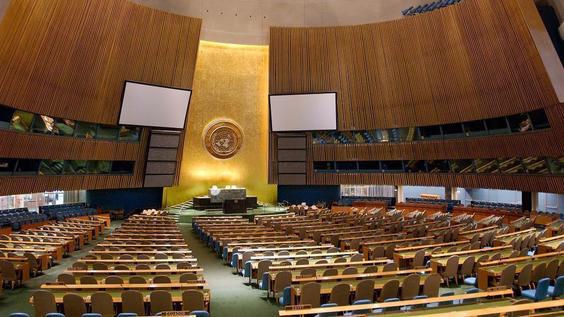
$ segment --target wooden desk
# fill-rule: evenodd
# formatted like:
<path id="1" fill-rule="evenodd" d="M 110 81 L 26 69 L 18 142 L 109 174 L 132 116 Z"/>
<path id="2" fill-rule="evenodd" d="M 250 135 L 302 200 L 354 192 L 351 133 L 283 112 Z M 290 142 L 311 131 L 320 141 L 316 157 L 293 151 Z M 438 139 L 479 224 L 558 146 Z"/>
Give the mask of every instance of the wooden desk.
<path id="1" fill-rule="evenodd" d="M 116 290 L 156 290 L 163 289 L 167 290 L 178 289 L 180 290 L 185 289 L 203 289 L 206 285 L 205 281 L 196 281 L 193 283 L 167 283 L 145 284 L 131 284 L 127 283 L 119 284 L 72 284 L 50 283 L 42 284 L 40 288 L 45 290 L 64 291 L 70 292 L 75 291 L 81 291 Z"/>
<path id="2" fill-rule="evenodd" d="M 43 249 L 33 249 L 5 248 L 0 248 L 0 251 L 14 253 L 22 256 L 26 252 L 32 253 L 37 259 L 42 270 L 45 270 L 49 268 L 50 260 L 51 256 L 50 252 L 46 251 Z"/>
<path id="3" fill-rule="evenodd" d="M 499 252 L 502 254 L 502 258 L 507 258 L 513 252 L 512 246 L 502 246 L 490 248 L 462 251 L 439 254 L 431 254 L 431 267 L 434 273 L 439 273 L 446 265 L 446 263 L 450 257 L 455 255 L 459 257 L 459 266 L 469 257 L 479 257 L 486 254 L 488 255 L 492 255 Z"/>
<path id="4" fill-rule="evenodd" d="M 555 236 L 543 239 L 540 239 L 537 248 L 538 246 L 538 251 L 539 253 L 543 253 L 554 252 L 560 245 L 560 244 L 564 243 L 564 233 L 563 235 Z"/>
<path id="5" fill-rule="evenodd" d="M 4 260 L 13 263 L 16 271 L 20 273 L 22 278 L 22 281 L 26 281 L 30 279 L 31 270 L 30 266 L 26 257 L 21 257 L 17 256 L 19 257 L 0 257 L 0 261 Z M 2 281 L 1 276 L 1 272 L 0 275 L 0 281 Z"/>
<path id="6" fill-rule="evenodd" d="M 132 259 L 128 260 L 120 259 L 80 259 L 75 262 L 81 262 L 87 264 L 99 263 L 112 264 L 158 264 L 163 263 L 161 264 L 174 263 L 189 263 L 191 262 L 196 263 L 198 259 L 190 257 L 191 258 L 172 259 L 174 258 L 162 259 Z"/>

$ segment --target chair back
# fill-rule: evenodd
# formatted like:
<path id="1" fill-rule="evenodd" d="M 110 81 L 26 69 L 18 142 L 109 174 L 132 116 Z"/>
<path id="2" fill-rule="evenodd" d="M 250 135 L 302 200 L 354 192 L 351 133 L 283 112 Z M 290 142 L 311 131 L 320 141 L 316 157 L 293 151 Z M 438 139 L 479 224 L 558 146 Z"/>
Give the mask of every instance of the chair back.
<path id="1" fill-rule="evenodd" d="M 301 258 L 303 259 L 299 259 L 296 261 L 296 265 L 308 265 L 309 263 L 309 259 Z M 259 264 L 260 266 L 260 261 Z"/>
<path id="2" fill-rule="evenodd" d="M 146 279 L 142 276 L 131 276 L 128 281 L 129 284 L 145 284 L 147 283 Z"/>
<path id="3" fill-rule="evenodd" d="M 385 248 L 382 246 L 376 246 L 372 251 L 372 259 L 382 258 L 385 257 Z"/>
<path id="4" fill-rule="evenodd" d="M 279 292 L 283 291 L 285 287 L 290 286 L 291 284 L 292 277 L 292 273 L 289 271 L 281 271 L 276 274 L 274 282 L 274 291 Z"/>
<path id="5" fill-rule="evenodd" d="M 439 292 L 440 286 L 442 280 L 440 275 L 435 273 L 434 273 L 432 274 L 431 274 L 425 279 L 423 289 L 423 294 L 429 297 L 435 297 L 439 296 Z"/>
<path id="6" fill-rule="evenodd" d="M 515 276 L 516 270 L 516 265 L 513 264 L 508 266 L 503 269 L 501 274 L 500 281 L 499 285 L 509 287 L 507 288 L 512 288 Z"/>
<path id="7" fill-rule="evenodd" d="M 538 281 L 543 278 L 546 277 L 546 262 L 545 264 L 544 262 L 537 265 L 533 268 L 532 275 L 531 279 L 534 281 Z"/>
<path id="8" fill-rule="evenodd" d="M 555 258 L 549 261 L 546 267 L 546 272 L 545 276 L 552 280 L 556 279 L 558 273 L 559 267 L 559 259 L 557 258 Z"/>
<path id="9" fill-rule="evenodd" d="M 424 266 L 425 260 L 426 251 L 425 249 L 421 249 L 416 252 L 413 259 L 413 266 L 414 268 Z"/>
<path id="10" fill-rule="evenodd" d="M 553 298 L 557 298 L 563 295 L 564 295 L 564 275 L 560 275 L 556 280 L 553 292 L 551 295 Z"/>
<path id="11" fill-rule="evenodd" d="M 122 278 L 118 276 L 109 276 L 105 278 L 105 284 L 123 284 L 124 282 Z"/>
<path id="12" fill-rule="evenodd" d="M 155 315 L 163 311 L 172 311 L 173 309 L 172 297 L 169 291 L 158 290 L 150 293 L 150 306 L 151 314 Z"/>
<path id="13" fill-rule="evenodd" d="M 198 276 L 194 273 L 184 273 L 186 274 L 182 274 L 179 279 L 180 283 L 188 283 L 192 281 L 196 281 L 198 280 Z"/>
<path id="14" fill-rule="evenodd" d="M 349 303 L 351 288 L 350 284 L 346 283 L 342 283 L 334 286 L 331 291 L 329 302 L 331 303 L 335 303 L 339 306 L 349 305 Z"/>
<path id="15" fill-rule="evenodd" d="M 457 256 L 452 256 L 447 260 L 445 269 L 443 273 L 443 276 L 448 278 L 449 277 L 454 277 L 458 273 L 459 257 Z"/>
<path id="16" fill-rule="evenodd" d="M 80 317 L 87 312 L 85 303 L 83 297 L 79 295 L 72 293 L 68 293 L 63 296 L 63 300 L 64 312 L 65 317 Z"/>
<path id="17" fill-rule="evenodd" d="M 326 269 L 323 273 L 323 276 L 334 276 L 338 275 L 338 270 L 335 268 L 328 268 L 330 269 Z"/>
<path id="18" fill-rule="evenodd" d="M 535 301 L 543 300 L 547 297 L 548 293 L 548 288 L 550 284 L 550 279 L 548 278 L 543 278 L 538 281 L 537 286 L 535 292 Z"/>
<path id="19" fill-rule="evenodd" d="M 203 310 L 204 308 L 204 295 L 202 291 L 198 290 L 187 290 L 182 293 L 182 310 L 186 311 Z"/>
<path id="20" fill-rule="evenodd" d="M 259 279 L 262 278 L 263 274 L 266 272 L 268 272 L 269 268 L 272 264 L 272 261 L 268 260 L 260 260 L 257 267 L 257 276 Z"/>
<path id="21" fill-rule="evenodd" d="M 419 294 L 420 276 L 421 275 L 415 274 L 411 274 L 405 278 L 402 282 L 401 289 L 401 299 L 403 300 L 412 299 Z"/>
<path id="22" fill-rule="evenodd" d="M 88 275 L 84 275 L 86 276 L 81 276 L 79 280 L 80 280 L 80 284 L 87 284 L 91 285 L 98 284 L 98 282 L 96 278 L 92 276 Z"/>
<path id="23" fill-rule="evenodd" d="M 57 278 L 57 282 L 67 284 L 76 284 L 76 280 L 74 276 L 74 275 L 66 273 L 61 273 L 63 274 L 59 274 Z"/>
<path id="24" fill-rule="evenodd" d="M 378 271 L 378 266 L 374 265 L 369 266 L 365 267 L 364 271 L 362 272 L 366 274 L 367 273 L 377 273 Z"/>
<path id="25" fill-rule="evenodd" d="M 321 288 L 321 284 L 314 282 L 304 284 L 301 288 L 300 299 L 300 305 L 311 305 L 312 308 L 320 307 L 321 303 L 320 304 L 321 293 L 320 295 Z"/>
<path id="26" fill-rule="evenodd" d="M 166 284 L 171 283 L 171 280 L 169 276 L 163 275 L 158 275 L 160 276 L 155 276 L 152 281 L 153 283 L 160 284 Z"/>
<path id="27" fill-rule="evenodd" d="M 314 268 L 306 268 L 302 270 L 301 269 L 300 275 L 303 277 L 312 277 L 316 276 L 316 269 Z"/>
<path id="28" fill-rule="evenodd" d="M 471 275 L 474 273 L 475 257 L 471 256 L 465 259 L 461 266 L 460 273 L 463 276 Z"/>
<path id="29" fill-rule="evenodd" d="M 529 263 L 527 264 L 521 268 L 521 270 L 517 279 L 517 284 L 520 288 L 521 287 L 529 286 L 531 282 L 532 272 L 532 267 L 533 267 L 532 263 Z"/>
<path id="30" fill-rule="evenodd" d="M 399 280 L 394 279 L 387 281 L 383 286 L 378 301 L 382 302 L 383 301 L 390 298 L 397 298 L 400 282 L 399 284 Z"/>
<path id="31" fill-rule="evenodd" d="M 340 258 L 335 259 L 333 263 L 346 263 L 347 261 L 347 259 L 343 257 L 338 257 Z"/>
<path id="32" fill-rule="evenodd" d="M 32 294 L 33 300 L 33 304 L 35 312 L 35 316 L 44 316 L 49 313 L 57 313 L 57 308 L 54 296 L 52 292 L 41 290 L 37 290 Z"/>
<path id="33" fill-rule="evenodd" d="M 134 290 L 126 290 L 121 293 L 122 303 L 122 311 L 129 313 L 135 313 L 141 316 L 145 315 L 145 308 L 143 296 L 141 292 Z"/>
<path id="34" fill-rule="evenodd" d="M 374 280 L 372 279 L 366 279 L 361 281 L 357 284 L 355 294 L 355 299 L 354 297 L 355 302 L 361 300 L 368 300 L 373 301 L 374 295 Z"/>
<path id="35" fill-rule="evenodd" d="M 114 317 L 115 313 L 114 308 L 112 296 L 108 293 L 104 292 L 96 292 L 91 295 L 91 302 L 92 312 L 101 314 L 104 317 Z"/>
<path id="36" fill-rule="evenodd" d="M 358 274 L 358 269 L 355 267 L 348 267 L 346 268 L 342 271 L 342 275 L 347 275 Z"/>
<path id="37" fill-rule="evenodd" d="M 18 279 L 17 273 L 14 265 L 11 261 L 2 260 L 0 263 L 0 270 L 2 273 L 2 279 L 6 281 L 17 281 Z"/>
<path id="38" fill-rule="evenodd" d="M 108 270 L 108 266 L 106 264 L 102 263 L 101 263 L 95 262 L 97 263 L 94 263 L 92 267 L 93 267 L 94 270 Z"/>

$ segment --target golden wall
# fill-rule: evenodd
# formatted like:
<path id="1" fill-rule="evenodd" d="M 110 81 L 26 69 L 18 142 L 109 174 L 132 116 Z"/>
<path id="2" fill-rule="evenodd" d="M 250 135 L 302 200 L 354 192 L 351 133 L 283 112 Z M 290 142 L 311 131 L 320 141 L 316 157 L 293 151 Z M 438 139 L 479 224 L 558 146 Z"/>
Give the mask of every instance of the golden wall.
<path id="1" fill-rule="evenodd" d="M 249 195 L 256 195 L 261 202 L 276 202 L 276 185 L 267 185 L 268 146 L 268 46 L 260 46 L 225 44 L 201 41 L 198 52 L 193 87 L 193 93 L 189 111 L 180 175 L 179 186 L 165 189 L 163 200 L 166 205 L 176 204 L 207 193 L 208 188 L 212 186 L 235 185 L 245 187 Z M 202 135 L 208 123 L 217 119 L 232 119 L 241 127 L 243 134 L 243 142 L 238 154 L 228 159 L 218 159 L 209 154 L 202 141 Z"/>

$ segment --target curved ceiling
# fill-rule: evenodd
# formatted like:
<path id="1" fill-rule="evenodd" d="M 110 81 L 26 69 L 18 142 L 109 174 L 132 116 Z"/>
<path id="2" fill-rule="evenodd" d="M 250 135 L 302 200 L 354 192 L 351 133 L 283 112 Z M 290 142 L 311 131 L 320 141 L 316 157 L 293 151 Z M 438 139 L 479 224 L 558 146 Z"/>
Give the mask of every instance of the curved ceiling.
<path id="1" fill-rule="evenodd" d="M 332 26 L 362 24 L 397 19 L 401 17 L 401 10 L 413 6 L 430 2 L 429 0 L 129 0 L 136 3 L 175 13 L 204 19 L 200 39 L 217 42 L 243 44 L 262 44 L 267 45 L 269 41 L 269 26 Z"/>

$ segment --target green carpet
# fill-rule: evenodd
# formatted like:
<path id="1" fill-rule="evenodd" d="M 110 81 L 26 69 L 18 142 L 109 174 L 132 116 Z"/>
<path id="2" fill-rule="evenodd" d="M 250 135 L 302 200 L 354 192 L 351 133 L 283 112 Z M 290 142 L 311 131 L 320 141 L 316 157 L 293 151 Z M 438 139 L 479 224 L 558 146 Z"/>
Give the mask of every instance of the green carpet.
<path id="1" fill-rule="evenodd" d="M 249 278 L 244 278 L 233 273 L 235 271 L 230 267 L 224 264 L 220 257 L 214 252 L 200 241 L 197 236 L 192 233 L 191 224 L 181 224 L 179 227 L 198 261 L 199 266 L 204 268 L 204 276 L 211 291 L 211 316 L 216 317 L 250 316 L 277 316 L 280 307 L 266 298 L 266 291 L 254 288 L 245 284 Z"/>

